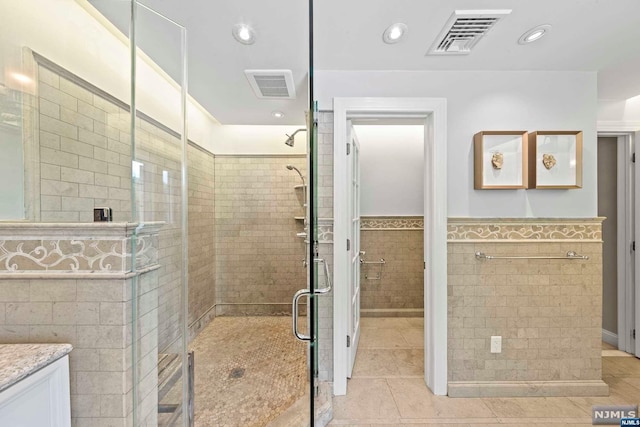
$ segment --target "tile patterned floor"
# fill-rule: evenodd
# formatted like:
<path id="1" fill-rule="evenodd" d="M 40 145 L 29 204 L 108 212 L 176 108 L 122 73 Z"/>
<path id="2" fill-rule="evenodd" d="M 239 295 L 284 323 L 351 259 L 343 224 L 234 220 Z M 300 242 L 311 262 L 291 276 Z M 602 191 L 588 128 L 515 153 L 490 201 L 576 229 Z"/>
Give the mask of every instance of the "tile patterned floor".
<path id="1" fill-rule="evenodd" d="M 603 358 L 603 378 L 610 386 L 610 396 L 594 398 L 561 397 L 553 398 L 452 398 L 435 396 L 425 387 L 423 379 L 423 324 L 421 318 L 362 318 L 361 339 L 353 375 L 348 384 L 348 396 L 334 397 L 334 418 L 329 426 L 375 427 L 406 426 L 499 426 L 534 425 L 557 426 L 591 426 L 591 406 L 595 404 L 638 404 L 640 400 L 640 360 L 633 357 L 617 357 L 607 356 Z M 604 344 L 603 349 L 611 351 L 615 349 Z"/>
<path id="2" fill-rule="evenodd" d="M 305 393 L 308 384 L 306 375 L 306 344 L 296 340 L 291 333 L 291 316 L 256 317 L 217 317 L 197 336 L 190 347 L 195 351 L 195 426 L 200 427 L 240 427 L 263 426 L 283 412 Z"/>

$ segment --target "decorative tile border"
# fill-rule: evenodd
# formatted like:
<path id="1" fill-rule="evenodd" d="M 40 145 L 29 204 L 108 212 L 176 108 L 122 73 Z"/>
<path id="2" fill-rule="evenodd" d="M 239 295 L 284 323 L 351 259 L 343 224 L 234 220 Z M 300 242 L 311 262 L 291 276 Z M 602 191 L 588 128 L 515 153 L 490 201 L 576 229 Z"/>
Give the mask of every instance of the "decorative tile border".
<path id="1" fill-rule="evenodd" d="M 539 241 L 562 242 L 602 242 L 602 222 L 605 218 L 570 218 L 548 219 L 544 218 L 534 219 L 513 219 L 491 218 L 481 219 L 459 218 L 449 218 L 448 223 L 447 238 L 449 242 L 459 241 L 470 242 L 482 242 L 491 241 L 498 242 Z"/>
<path id="2" fill-rule="evenodd" d="M 152 223 L 141 225 L 129 223 L 36 223 L 18 222 L 18 223 L 0 223 L 0 235 L 4 237 L 0 241 L 0 278 L 34 276 L 45 278 L 49 276 L 75 278 L 80 277 L 123 277 L 156 268 L 158 264 L 158 234 L 163 223 Z M 131 242 L 133 238 L 136 242 L 136 267 L 134 272 L 131 264 Z"/>
<path id="3" fill-rule="evenodd" d="M 319 219 L 317 228 L 318 242 L 320 243 L 333 243 L 333 220 L 327 220 Z"/>
<path id="4" fill-rule="evenodd" d="M 422 230 L 424 227 L 424 218 L 419 216 L 363 216 L 361 219 L 361 230 Z"/>
<path id="5" fill-rule="evenodd" d="M 25 271 L 46 271 L 50 270 L 76 272 L 84 271 L 111 272 L 123 271 L 126 264 L 125 240 L 70 240 L 38 240 L 10 241 L 0 240 L 0 271 L 12 272 Z"/>

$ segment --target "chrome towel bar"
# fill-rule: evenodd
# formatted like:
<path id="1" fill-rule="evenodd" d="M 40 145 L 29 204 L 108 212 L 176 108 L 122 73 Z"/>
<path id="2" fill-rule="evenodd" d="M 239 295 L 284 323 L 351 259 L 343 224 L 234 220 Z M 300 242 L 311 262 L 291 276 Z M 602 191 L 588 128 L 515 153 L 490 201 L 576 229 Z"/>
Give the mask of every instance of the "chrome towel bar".
<path id="1" fill-rule="evenodd" d="M 565 259 L 572 260 L 576 259 L 587 260 L 590 258 L 585 255 L 578 255 L 576 252 L 572 251 L 567 252 L 565 256 L 499 256 L 487 255 L 482 252 L 477 251 L 475 254 L 476 259 L 489 259 L 487 260 L 496 259 Z"/>

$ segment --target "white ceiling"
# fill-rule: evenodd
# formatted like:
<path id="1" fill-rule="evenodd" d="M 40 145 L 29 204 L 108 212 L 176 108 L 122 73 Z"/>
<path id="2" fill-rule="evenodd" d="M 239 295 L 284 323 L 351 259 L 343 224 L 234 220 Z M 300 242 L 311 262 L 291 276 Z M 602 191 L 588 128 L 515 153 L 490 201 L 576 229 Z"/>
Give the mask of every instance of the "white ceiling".
<path id="1" fill-rule="evenodd" d="M 316 0 L 314 14 L 315 70 L 569 70 L 599 71 L 599 98 L 625 99 L 640 94 L 640 1 L 636 0 L 381 0 Z M 302 0 L 217 0 L 140 0 L 145 4 L 186 27 L 188 31 L 189 93 L 223 124 L 303 124 L 307 107 L 308 33 L 307 2 Z M 427 51 L 455 9 L 502 9 L 513 11 L 492 29 L 468 56 L 425 56 Z M 172 32 L 144 10 L 141 14 L 140 43 L 144 50 L 172 75 L 177 75 L 176 59 L 179 46 Z M 255 97 L 244 75 L 244 69 L 292 69 L 298 96 L 296 100 L 266 100 Z M 403 22 L 410 28 L 406 39 L 395 45 L 383 44 L 381 35 L 385 28 L 395 22 Z M 231 36 L 231 27 L 240 22 L 250 24 L 258 34 L 256 44 L 247 46 L 239 44 Z M 551 32 L 536 43 L 520 46 L 516 41 L 526 30 L 541 24 L 552 24 Z M 118 25 L 117 20 L 102 3 L 95 5 Z M 286 118 L 278 120 L 270 116 L 273 110 L 283 111 Z"/>

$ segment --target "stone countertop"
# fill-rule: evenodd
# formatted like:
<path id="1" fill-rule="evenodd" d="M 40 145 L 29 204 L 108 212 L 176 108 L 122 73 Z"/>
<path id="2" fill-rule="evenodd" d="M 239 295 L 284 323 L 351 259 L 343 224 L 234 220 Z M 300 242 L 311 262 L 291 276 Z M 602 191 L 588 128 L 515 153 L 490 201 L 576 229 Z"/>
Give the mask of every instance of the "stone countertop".
<path id="1" fill-rule="evenodd" d="M 14 384 L 68 354 L 72 349 L 71 344 L 0 344 L 0 393 Z"/>

